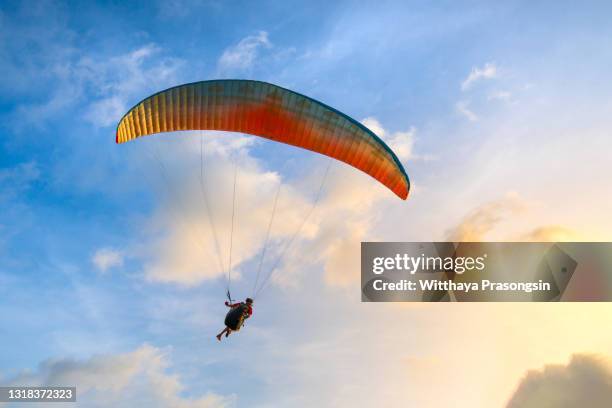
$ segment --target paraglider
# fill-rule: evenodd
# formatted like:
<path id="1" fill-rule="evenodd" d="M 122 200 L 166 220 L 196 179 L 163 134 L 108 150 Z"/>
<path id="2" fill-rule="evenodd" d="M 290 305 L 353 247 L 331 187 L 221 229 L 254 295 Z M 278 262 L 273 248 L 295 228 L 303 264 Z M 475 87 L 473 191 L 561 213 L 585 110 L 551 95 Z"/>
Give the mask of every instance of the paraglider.
<path id="1" fill-rule="evenodd" d="M 319 153 L 350 165 L 374 178 L 403 200 L 408 197 L 410 186 L 409 178 L 394 152 L 375 134 L 361 123 L 331 107 L 299 93 L 265 82 L 249 80 L 211 80 L 180 85 L 157 93 L 144 99 L 129 110 L 118 123 L 115 140 L 118 145 L 141 137 L 159 133 L 196 130 L 213 130 L 245 133 Z M 243 303 L 232 303 L 229 288 L 231 272 L 231 241 L 230 237 L 227 296 L 231 300 L 225 304 L 232 309 L 226 316 L 226 329 L 217 335 L 218 339 L 240 329 L 245 319 L 251 316 L 253 300 L 249 298 Z M 253 297 L 261 291 L 297 233 L 290 240 L 258 289 L 254 288 Z M 322 184 L 311 211 L 307 213 L 302 225 L 318 201 Z M 236 178 L 234 174 L 234 201 Z M 232 234 L 233 230 L 233 209 L 232 205 Z M 274 216 L 274 209 L 269 227 Z"/>
<path id="2" fill-rule="evenodd" d="M 219 342 L 222 336 L 228 337 L 233 331 L 239 331 L 243 325 L 245 320 L 251 317 L 253 313 L 253 300 L 250 298 L 246 298 L 244 302 L 235 303 L 233 304 L 227 301 L 224 304 L 231 309 L 227 314 L 224 322 L 226 326 L 216 337 Z"/>

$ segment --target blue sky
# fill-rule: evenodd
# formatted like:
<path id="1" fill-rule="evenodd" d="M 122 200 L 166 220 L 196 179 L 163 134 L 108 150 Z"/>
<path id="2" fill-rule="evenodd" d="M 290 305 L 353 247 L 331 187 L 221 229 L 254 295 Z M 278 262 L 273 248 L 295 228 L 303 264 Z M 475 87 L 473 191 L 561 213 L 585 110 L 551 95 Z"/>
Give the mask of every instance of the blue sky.
<path id="1" fill-rule="evenodd" d="M 608 23 L 611 8 L 606 2 L 436 2 L 229 2 L 176 0 L 154 2 L 4 2 L 0 7 L 0 209 L 0 382 L 42 383 L 60 379 L 76 382 L 84 392 L 80 406 L 116 405 L 150 404 L 155 397 L 159 406 L 288 406 L 305 405 L 344 406 L 352 402 L 423 403 L 427 386 L 415 390 L 414 366 L 440 373 L 434 351 L 449 333 L 461 333 L 455 321 L 461 310 L 359 304 L 358 246 L 361 240 L 499 239 L 504 240 L 545 239 L 610 240 L 609 221 L 602 222 L 612 202 L 607 175 L 610 169 L 612 29 Z M 276 253 L 312 202 L 327 161 L 295 149 L 234 135 L 202 134 L 115 145 L 113 130 L 124 112 L 147 95 L 177 84 L 216 78 L 249 78 L 272 82 L 318 99 L 364 122 L 399 151 L 414 187 L 410 200 L 401 203 L 369 179 L 339 164 L 333 165 L 321 204 L 259 303 L 246 331 L 219 345 L 213 337 L 222 324 L 224 281 L 213 256 L 191 242 L 207 218 L 196 199 L 200 136 L 205 140 L 220 232 L 226 232 L 232 163 L 239 163 L 240 195 L 236 262 L 238 294 L 248 292 L 275 188 L 282 182 L 284 211 L 274 234 Z M 487 395 L 465 397 L 466 406 L 502 406 L 527 368 L 565 361 L 576 352 L 610 353 L 611 332 L 582 317 L 608 314 L 607 305 L 565 307 L 566 318 L 580 326 L 590 340 L 567 335 L 555 351 L 545 351 L 543 336 L 541 357 L 510 354 L 510 361 L 481 361 L 491 371 L 505 373 Z M 534 330 L 528 316 L 541 315 L 555 331 L 572 326 L 554 310 L 500 307 L 499 316 L 525 316 L 502 325 L 491 311 L 470 307 L 475 327 L 495 327 L 500 335 Z M 462 333 L 467 360 L 454 359 L 448 377 L 479 357 L 473 334 Z M 460 382 L 442 376 L 450 388 L 482 383 L 476 367 Z M 167 190 L 153 156 L 160 152 L 176 190 Z M 98 382 L 117 399 L 106 397 L 88 381 Z M 203 234 L 204 246 L 211 247 L 210 235 Z M 445 406 L 441 397 L 428 406 Z"/>

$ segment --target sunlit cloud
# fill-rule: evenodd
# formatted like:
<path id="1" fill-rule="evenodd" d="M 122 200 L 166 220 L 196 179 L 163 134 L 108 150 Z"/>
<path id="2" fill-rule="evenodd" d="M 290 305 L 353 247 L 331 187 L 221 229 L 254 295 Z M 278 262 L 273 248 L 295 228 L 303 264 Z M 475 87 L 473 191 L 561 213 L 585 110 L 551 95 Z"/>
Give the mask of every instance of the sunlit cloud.
<path id="1" fill-rule="evenodd" d="M 200 169 L 200 143 L 194 138 L 189 145 L 175 145 L 173 150 L 167 149 L 162 158 L 166 179 L 159 181 L 165 185 L 160 196 L 165 204 L 159 207 L 151 222 L 152 227 L 160 238 L 153 239 L 151 258 L 146 264 L 145 273 L 147 278 L 156 281 L 176 283 L 189 286 L 227 274 L 230 268 L 230 254 L 233 278 L 240 279 L 240 265 L 258 254 L 263 244 L 262 239 L 270 221 L 275 195 L 280 194 L 271 235 L 272 246 L 280 240 L 285 240 L 297 230 L 308 207 L 308 201 L 292 184 L 282 180 L 278 173 L 265 170 L 257 160 L 250 156 L 248 148 L 256 138 L 236 137 L 234 142 L 220 143 L 220 139 L 232 138 L 227 135 L 216 136 L 206 133 L 202 166 Z M 301 232 L 307 234 L 313 228 L 307 224 Z M 169 158 L 185 156 L 182 161 Z"/>
<path id="2" fill-rule="evenodd" d="M 609 406 L 612 399 L 612 366 L 609 358 L 597 355 L 574 354 L 567 365 L 546 365 L 540 370 L 532 370 L 528 371 L 506 406 L 508 408 L 534 408 L 547 407 L 570 408 L 585 406 L 596 408 L 604 408 Z"/>
<path id="3" fill-rule="evenodd" d="M 372 117 L 369 117 L 362 120 L 362 123 L 376 134 L 387 143 L 401 161 L 406 161 L 413 158 L 413 148 L 416 131 L 414 127 L 411 128 L 407 131 L 394 132 L 390 134 L 385 130 L 377 119 Z"/>
<path id="4" fill-rule="evenodd" d="M 165 163 L 175 163 L 174 167 L 164 169 L 171 173 L 169 179 L 172 186 L 166 190 L 173 197 L 159 208 L 151 223 L 153 229 L 161 238 L 153 239 L 151 256 L 146 263 L 145 276 L 150 280 L 191 286 L 227 274 L 229 269 L 230 246 L 232 250 L 232 275 L 241 280 L 243 264 L 258 259 L 265 243 L 263 239 L 270 222 L 275 195 L 279 194 L 278 204 L 271 226 L 266 261 L 266 268 L 272 268 L 270 281 L 282 286 L 295 286 L 313 268 L 322 264 L 327 284 L 342 286 L 353 282 L 357 276 L 360 244 L 372 231 L 374 219 L 380 217 L 382 209 L 376 204 L 396 199 L 374 180 L 349 166 L 328 161 L 316 171 L 298 179 L 283 179 L 279 174 L 265 170 L 262 163 L 251 155 L 250 149 L 255 138 L 231 137 L 227 135 L 206 132 L 204 147 L 207 165 L 203 180 L 193 166 L 182 169 L 171 157 L 188 156 L 197 164 L 200 146 L 196 138 L 183 148 L 165 148 Z M 384 139 L 395 145 L 402 159 L 411 158 L 414 130 L 387 134 L 377 120 L 370 118 L 364 122 L 378 131 Z M 235 203 L 233 198 L 234 176 L 236 180 Z M 317 192 L 320 188 L 322 193 L 316 202 Z M 234 206 L 234 223 L 232 228 L 232 210 Z"/>
<path id="5" fill-rule="evenodd" d="M 459 224 L 447 232 L 447 240 L 452 241 L 459 242 L 463 241 L 467 242 L 480 241 L 486 240 L 486 236 L 501 222 L 506 218 L 525 210 L 526 204 L 516 193 L 509 193 L 503 198 L 483 204 L 469 213 Z"/>
<path id="6" fill-rule="evenodd" d="M 67 358 L 52 359 L 42 362 L 35 371 L 21 373 L 11 378 L 4 379 L 3 383 L 7 385 L 30 386 L 76 386 L 79 406 L 86 407 L 108 406 L 123 407 L 145 406 L 152 407 L 212 408 L 229 406 L 233 399 L 210 393 L 195 397 L 185 397 L 181 394 L 185 388 L 178 375 L 169 373 L 170 359 L 167 351 L 145 344 L 132 351 L 121 354 L 96 355 L 84 360 L 78 360 Z"/>
<path id="7" fill-rule="evenodd" d="M 536 227 L 528 231 L 519 233 L 511 232 L 508 226 L 527 215 L 530 211 L 537 209 L 537 204 L 526 200 L 513 191 L 501 198 L 481 204 L 463 217 L 459 224 L 447 231 L 446 240 L 457 242 L 475 242 L 500 239 L 508 241 L 535 242 L 550 242 L 579 241 L 579 234 L 570 228 L 562 225 L 545 225 Z"/>
<path id="8" fill-rule="evenodd" d="M 559 225 L 550 225 L 536 228 L 521 237 L 521 241 L 546 242 L 581 241 L 579 234 L 575 231 L 569 228 Z"/>

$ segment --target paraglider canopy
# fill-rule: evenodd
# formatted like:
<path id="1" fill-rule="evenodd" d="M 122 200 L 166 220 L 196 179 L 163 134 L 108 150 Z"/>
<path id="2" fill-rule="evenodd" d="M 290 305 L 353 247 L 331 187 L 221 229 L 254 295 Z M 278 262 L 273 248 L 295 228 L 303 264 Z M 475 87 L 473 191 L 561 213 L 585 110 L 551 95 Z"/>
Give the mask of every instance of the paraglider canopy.
<path id="1" fill-rule="evenodd" d="M 246 133 L 313 151 L 346 163 L 364 172 L 377 180 L 403 199 L 408 197 L 410 184 L 407 174 L 394 152 L 376 135 L 365 126 L 346 115 L 316 100 L 284 88 L 266 82 L 247 80 L 212 80 L 181 85 L 160 92 L 148 97 L 129 110 L 117 125 L 116 143 L 124 143 L 139 137 L 156 133 L 189 130 L 216 130 Z"/>

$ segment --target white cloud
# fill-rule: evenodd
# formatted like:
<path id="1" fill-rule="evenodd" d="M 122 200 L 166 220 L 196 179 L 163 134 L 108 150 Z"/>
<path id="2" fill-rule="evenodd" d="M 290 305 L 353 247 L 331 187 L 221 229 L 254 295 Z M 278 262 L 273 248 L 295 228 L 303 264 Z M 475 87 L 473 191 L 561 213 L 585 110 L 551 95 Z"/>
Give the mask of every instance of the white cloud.
<path id="1" fill-rule="evenodd" d="M 86 117 L 90 122 L 95 123 L 101 126 L 109 126 L 116 123 L 121 116 L 126 112 L 127 108 L 125 100 L 117 95 L 116 95 L 98 100 L 92 103 L 88 112 L 87 112 Z"/>
<path id="2" fill-rule="evenodd" d="M 123 265 L 124 257 L 122 252 L 115 250 L 111 248 L 103 248 L 96 251 L 92 257 L 92 261 L 99 271 L 104 272 L 108 271 L 109 269 Z"/>
<path id="3" fill-rule="evenodd" d="M 162 50 L 154 44 L 147 44 L 127 53 L 109 58 L 95 58 L 87 56 L 81 59 L 75 68 L 94 94 L 98 95 L 91 103 L 86 114 L 86 119 L 99 126 L 115 125 L 129 107 L 128 102 L 142 99 L 146 91 L 163 89 L 175 84 L 178 71 L 183 64 L 181 59 L 158 57 Z"/>
<path id="4" fill-rule="evenodd" d="M 372 117 L 367 117 L 360 122 L 378 136 L 382 138 L 384 138 L 386 134 L 385 130 L 377 119 Z"/>
<path id="5" fill-rule="evenodd" d="M 474 83 L 480 80 L 485 79 L 491 79 L 496 77 L 498 73 L 498 67 L 493 63 L 487 63 L 481 68 L 473 67 L 470 73 L 466 79 L 461 83 L 461 89 L 464 91 L 468 90 Z"/>
<path id="6" fill-rule="evenodd" d="M 544 407 L 567 408 L 581 407 L 600 408 L 609 407 L 612 400 L 612 367 L 608 359 L 594 355 L 574 354 L 567 365 L 547 365 L 541 370 L 528 371 L 508 403 L 506 408 L 535 408 Z"/>
<path id="7" fill-rule="evenodd" d="M 406 161 L 413 158 L 413 147 L 415 138 L 416 130 L 413 126 L 407 131 L 403 131 L 395 132 L 390 134 L 385 130 L 377 119 L 372 117 L 369 117 L 362 120 L 362 123 L 376 134 L 387 143 L 401 161 Z"/>
<path id="8" fill-rule="evenodd" d="M 17 109 L 18 125 L 23 126 L 24 119 L 31 126 L 42 127 L 47 120 L 51 120 L 58 113 L 80 105 L 84 111 L 84 118 L 95 125 L 104 127 L 114 125 L 129 107 L 127 102 L 134 102 L 141 99 L 147 92 L 162 89 L 176 83 L 176 75 L 183 64 L 182 60 L 164 57 L 160 48 L 154 44 L 146 44 L 125 53 L 112 55 L 97 54 L 88 50 L 81 50 L 64 53 L 44 61 L 45 67 L 30 75 L 39 77 L 43 75 L 49 79 L 48 83 L 52 84 L 52 88 L 40 90 L 42 95 L 49 94 L 45 102 L 21 104 Z"/>
<path id="9" fill-rule="evenodd" d="M 469 109 L 468 105 L 468 101 L 461 101 L 456 104 L 456 108 L 458 112 L 464 116 L 469 120 L 473 122 L 478 120 L 478 116 L 472 111 Z"/>
<path id="10" fill-rule="evenodd" d="M 272 46 L 268 38 L 268 33 L 264 31 L 259 31 L 257 34 L 248 36 L 244 38 L 239 42 L 237 44 L 225 49 L 218 62 L 218 66 L 221 71 L 238 70 L 244 70 L 250 68 L 254 63 L 261 48 L 268 48 Z"/>
<path id="11" fill-rule="evenodd" d="M 76 360 L 65 358 L 48 360 L 41 363 L 36 371 L 23 373 L 3 381 L 4 385 L 35 386 L 75 386 L 77 390 L 77 399 L 80 407 L 97 407 L 101 406 L 128 407 L 142 406 L 153 407 L 209 408 L 226 406 L 232 403 L 231 399 L 210 393 L 195 398 L 181 396 L 185 388 L 177 375 L 166 373 L 169 366 L 168 353 L 158 348 L 145 344 L 131 352 L 112 355 L 97 355 L 85 360 Z"/>

